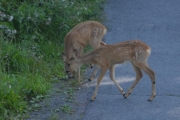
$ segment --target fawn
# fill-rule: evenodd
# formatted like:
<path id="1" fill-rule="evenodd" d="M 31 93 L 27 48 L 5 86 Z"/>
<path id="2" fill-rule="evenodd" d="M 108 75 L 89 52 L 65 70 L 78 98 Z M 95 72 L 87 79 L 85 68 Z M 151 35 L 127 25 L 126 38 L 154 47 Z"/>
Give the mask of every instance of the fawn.
<path id="1" fill-rule="evenodd" d="M 90 63 L 98 65 L 100 68 L 100 74 L 98 78 L 97 79 L 97 84 L 93 95 L 91 99 L 93 101 L 96 97 L 100 83 L 107 70 L 109 69 L 110 73 L 110 77 L 124 97 L 125 98 L 127 98 L 131 93 L 136 85 L 142 77 L 143 75 L 141 71 L 142 70 L 149 75 L 150 78 L 152 83 L 152 93 L 150 99 L 149 97 L 149 101 L 153 100 L 156 94 L 155 81 L 155 75 L 154 71 L 149 68 L 147 64 L 147 60 L 151 52 L 151 48 L 146 44 L 143 42 L 139 40 L 129 40 L 131 41 L 126 41 L 115 44 L 102 46 L 96 49 L 88 54 L 69 61 L 67 71 L 65 72 L 71 72 L 76 71 L 77 68 L 84 64 L 88 64 Z M 115 64 L 120 64 L 124 62 L 127 61 L 131 62 L 134 69 L 136 73 L 136 77 L 135 81 L 129 89 L 127 93 L 126 94 L 123 90 L 115 80 L 114 76 Z"/>
<path id="2" fill-rule="evenodd" d="M 71 60 L 76 58 L 79 56 L 81 56 L 85 46 L 90 45 L 94 50 L 102 45 L 106 45 L 107 44 L 103 42 L 102 39 L 106 33 L 107 29 L 100 23 L 95 21 L 85 21 L 87 22 L 83 22 L 77 25 L 70 31 L 69 31 L 65 37 L 64 42 L 64 51 L 62 55 L 63 60 L 65 64 L 65 71 L 67 68 L 67 63 Z M 97 68 L 95 69 L 94 69 L 93 73 L 89 79 L 91 80 L 96 75 L 98 68 Z M 80 84 L 80 67 L 78 70 L 78 81 Z M 71 73 L 67 73 L 68 77 L 71 78 Z M 76 75 L 74 74 L 76 73 L 72 72 L 74 76 Z"/>

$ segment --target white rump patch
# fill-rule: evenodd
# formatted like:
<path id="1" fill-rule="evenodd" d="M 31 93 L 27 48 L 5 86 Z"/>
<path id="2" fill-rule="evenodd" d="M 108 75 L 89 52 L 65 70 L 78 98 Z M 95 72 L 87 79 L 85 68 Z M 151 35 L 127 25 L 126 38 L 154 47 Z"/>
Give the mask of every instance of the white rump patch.
<path id="1" fill-rule="evenodd" d="M 147 49 L 146 52 L 149 54 L 151 54 L 151 49 Z"/>

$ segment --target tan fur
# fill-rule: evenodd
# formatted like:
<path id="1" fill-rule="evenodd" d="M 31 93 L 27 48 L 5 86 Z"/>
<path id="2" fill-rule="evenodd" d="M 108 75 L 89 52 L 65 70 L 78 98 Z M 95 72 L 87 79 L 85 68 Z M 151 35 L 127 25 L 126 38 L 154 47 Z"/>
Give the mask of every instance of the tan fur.
<path id="1" fill-rule="evenodd" d="M 99 45 L 106 45 L 106 43 L 102 42 L 102 39 L 104 35 L 105 35 L 107 30 L 106 29 L 101 23 L 94 21 L 85 21 L 87 22 L 83 22 L 77 25 L 69 32 L 67 34 L 64 40 L 64 49 L 63 60 L 65 64 L 65 70 L 67 67 L 67 63 L 72 59 L 76 58 L 77 56 L 81 56 L 85 46 L 89 45 L 93 47 L 92 48 L 96 49 L 97 48 L 101 46 Z M 80 68 L 78 71 L 78 80 L 80 83 Z M 92 76 L 94 76 L 95 72 L 94 71 Z"/>
<path id="2" fill-rule="evenodd" d="M 155 83 L 155 73 L 148 67 L 147 62 L 148 57 L 150 54 L 151 48 L 147 45 L 141 41 L 137 40 L 130 40 L 132 41 L 127 41 L 118 43 L 116 44 L 103 46 L 98 48 L 92 52 L 86 55 L 70 61 L 68 65 L 68 71 L 72 72 L 73 71 L 80 66 L 84 64 L 91 63 L 98 65 L 101 69 L 100 74 L 97 80 L 97 85 L 95 89 L 94 93 L 92 97 L 92 100 L 94 100 L 97 94 L 98 88 L 101 81 L 107 70 L 108 68 L 110 71 L 110 77 L 111 79 L 116 85 L 125 98 L 127 98 L 131 93 L 134 88 L 141 78 L 142 77 L 142 73 L 141 70 L 148 74 L 151 79 L 152 85 L 152 94 L 149 100 L 152 101 L 156 94 Z M 115 80 L 114 75 L 114 67 L 116 64 L 120 64 L 126 61 L 127 61 L 128 61 L 132 63 L 132 67 L 133 66 L 136 73 L 136 77 L 135 81 L 126 94 L 125 93 L 123 90 Z"/>

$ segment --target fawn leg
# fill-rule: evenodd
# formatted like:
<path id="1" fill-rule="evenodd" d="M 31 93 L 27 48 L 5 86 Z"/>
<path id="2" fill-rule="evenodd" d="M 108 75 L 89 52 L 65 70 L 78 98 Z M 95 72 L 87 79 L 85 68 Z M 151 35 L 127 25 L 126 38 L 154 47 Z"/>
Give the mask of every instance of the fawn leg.
<path id="1" fill-rule="evenodd" d="M 107 67 L 103 67 L 105 68 L 101 68 L 100 74 L 97 80 L 97 84 L 93 95 L 91 99 L 92 102 L 96 97 L 100 83 L 102 80 L 102 79 L 104 76 L 107 70 Z"/>
<path id="2" fill-rule="evenodd" d="M 141 71 L 140 68 L 139 68 L 132 63 L 132 65 L 136 73 L 136 77 L 135 81 L 132 86 L 131 86 L 126 94 L 125 96 L 124 94 L 124 98 L 127 98 L 132 92 L 134 88 L 142 77 L 143 76 Z"/>
<path id="3" fill-rule="evenodd" d="M 111 79 L 115 84 L 119 90 L 122 94 L 123 96 L 125 93 L 123 90 L 115 80 L 114 76 L 115 72 L 114 74 L 115 68 L 114 64 L 112 67 L 111 65 L 109 69 L 110 71 L 110 77 Z"/>
<path id="4" fill-rule="evenodd" d="M 93 80 L 96 75 L 99 68 L 97 68 L 99 67 L 95 65 L 95 67 L 92 74 L 88 80 L 91 81 Z"/>
<path id="5" fill-rule="evenodd" d="M 150 99 L 147 101 L 152 101 L 156 95 L 156 91 L 155 82 L 155 75 L 154 71 L 150 69 L 146 63 L 139 63 L 138 62 L 134 63 L 134 64 L 144 71 L 144 72 L 148 74 L 151 80 L 152 84 L 152 93 Z"/>

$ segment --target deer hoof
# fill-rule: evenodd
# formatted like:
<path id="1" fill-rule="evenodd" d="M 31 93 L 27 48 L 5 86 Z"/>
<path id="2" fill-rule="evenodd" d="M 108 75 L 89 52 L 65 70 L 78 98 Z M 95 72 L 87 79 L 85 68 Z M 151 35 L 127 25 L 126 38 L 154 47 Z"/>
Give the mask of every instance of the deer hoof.
<path id="1" fill-rule="evenodd" d="M 124 96 L 122 97 L 127 98 L 125 94 L 122 95 Z"/>
<path id="2" fill-rule="evenodd" d="M 93 97 L 92 96 L 91 101 L 93 101 L 97 98 L 95 97 Z"/>
<path id="3" fill-rule="evenodd" d="M 152 101 L 153 100 L 155 96 L 153 98 L 152 96 L 149 100 L 148 98 L 148 101 Z"/>

